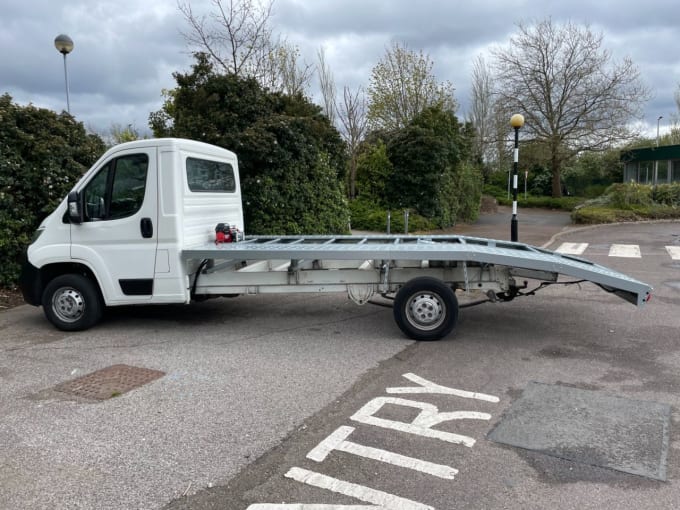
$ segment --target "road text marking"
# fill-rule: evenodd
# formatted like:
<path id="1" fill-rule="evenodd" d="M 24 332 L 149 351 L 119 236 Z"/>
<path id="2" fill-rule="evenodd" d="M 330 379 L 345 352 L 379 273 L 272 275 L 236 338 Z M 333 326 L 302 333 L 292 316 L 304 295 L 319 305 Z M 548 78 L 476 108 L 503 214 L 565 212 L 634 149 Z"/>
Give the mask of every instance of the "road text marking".
<path id="1" fill-rule="evenodd" d="M 311 451 L 307 454 L 307 458 L 319 462 L 324 461 L 331 451 L 336 450 L 367 458 L 418 471 L 441 478 L 453 480 L 458 470 L 451 467 L 398 454 L 388 451 L 359 444 L 346 440 L 356 428 L 347 426 L 341 426 Z"/>
<path id="2" fill-rule="evenodd" d="M 393 397 L 378 397 L 371 399 L 349 419 L 369 425 L 390 429 L 471 447 L 476 443 L 475 438 L 438 430 L 431 428 L 446 421 L 467 419 L 490 420 L 491 414 L 473 411 L 462 411 L 440 412 L 434 404 Z M 358 499 L 373 506 L 360 505 L 289 503 L 259 503 L 250 505 L 247 510 L 419 510 L 436 510 L 431 506 L 368 487 L 298 467 L 291 467 L 284 476 L 301 483 Z M 347 439 L 357 429 L 349 426 L 340 426 L 307 454 L 308 459 L 321 463 L 335 450 L 354 455 L 417 471 L 448 480 L 453 480 L 459 471 L 452 467 L 352 442 Z M 407 373 L 402 376 L 418 386 L 385 388 L 388 394 L 440 394 L 495 403 L 500 401 L 499 397 L 442 386 L 411 373 Z M 387 404 L 421 409 L 418 415 L 410 422 L 397 421 L 374 416 Z"/>
<path id="3" fill-rule="evenodd" d="M 432 429 L 431 427 L 443 422 L 452 420 L 469 419 L 490 420 L 492 415 L 485 413 L 462 411 L 439 413 L 438 408 L 433 404 L 391 397 L 375 397 L 349 418 L 362 423 L 427 437 L 440 439 L 447 442 L 472 447 L 476 441 L 471 437 Z M 373 416 L 386 404 L 398 405 L 408 407 L 418 408 L 422 410 L 411 423 L 401 422 Z"/>
<path id="4" fill-rule="evenodd" d="M 287 477 L 302 483 L 352 497 L 368 503 L 372 503 L 387 508 L 403 510 L 435 510 L 434 507 L 417 502 L 374 489 L 357 484 L 345 481 L 298 467 L 293 467 L 284 475 Z"/>
<path id="5" fill-rule="evenodd" d="M 497 403 L 501 400 L 498 397 L 481 393 L 466 391 L 442 386 L 427 380 L 412 373 L 407 373 L 402 376 L 415 383 L 421 385 L 418 387 L 400 387 L 386 388 L 386 393 L 395 394 L 416 394 L 420 393 L 439 394 L 446 394 L 453 395 L 464 398 L 473 399 Z"/>

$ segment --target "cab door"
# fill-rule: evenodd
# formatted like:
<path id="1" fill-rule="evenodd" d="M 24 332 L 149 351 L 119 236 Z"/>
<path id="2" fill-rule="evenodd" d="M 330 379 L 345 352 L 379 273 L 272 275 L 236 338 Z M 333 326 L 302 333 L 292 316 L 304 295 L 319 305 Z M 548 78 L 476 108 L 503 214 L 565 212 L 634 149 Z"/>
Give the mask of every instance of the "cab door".
<path id="1" fill-rule="evenodd" d="M 157 201 L 157 163 L 156 148 L 130 149 L 116 153 L 114 157 L 106 161 L 79 191 L 84 221 L 79 224 L 71 224 L 71 258 L 89 266 L 95 273 L 107 305 L 130 303 L 150 300 L 153 293 L 154 269 L 156 256 L 158 208 Z"/>

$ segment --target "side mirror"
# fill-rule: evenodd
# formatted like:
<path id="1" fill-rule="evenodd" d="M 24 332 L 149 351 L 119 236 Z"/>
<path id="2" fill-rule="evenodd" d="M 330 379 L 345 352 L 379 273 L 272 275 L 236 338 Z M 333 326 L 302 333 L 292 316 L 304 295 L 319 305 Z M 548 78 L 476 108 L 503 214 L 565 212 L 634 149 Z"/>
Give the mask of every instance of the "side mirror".
<path id="1" fill-rule="evenodd" d="M 71 223 L 79 224 L 83 222 L 83 216 L 81 202 L 79 193 L 76 191 L 71 191 L 68 195 L 67 201 L 68 207 L 68 216 Z"/>

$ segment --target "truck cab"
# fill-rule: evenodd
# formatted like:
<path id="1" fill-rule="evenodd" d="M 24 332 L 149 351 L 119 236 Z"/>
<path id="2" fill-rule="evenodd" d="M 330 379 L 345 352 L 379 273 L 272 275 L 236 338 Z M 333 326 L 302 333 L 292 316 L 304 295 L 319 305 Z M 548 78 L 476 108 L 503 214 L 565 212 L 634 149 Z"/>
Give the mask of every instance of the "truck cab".
<path id="1" fill-rule="evenodd" d="M 233 152 L 200 142 L 180 139 L 150 139 L 121 144 L 107 151 L 79 181 L 54 211 L 40 225 L 36 233 L 37 238 L 29 247 L 20 282 L 24 298 L 29 304 L 42 305 L 49 320 L 62 330 L 83 330 L 98 321 L 104 307 L 142 303 L 188 303 L 191 297 L 188 279 L 182 265 L 181 254 L 183 249 L 202 244 L 214 237 L 214 226 L 220 222 L 243 229 L 243 217 L 237 158 Z"/>

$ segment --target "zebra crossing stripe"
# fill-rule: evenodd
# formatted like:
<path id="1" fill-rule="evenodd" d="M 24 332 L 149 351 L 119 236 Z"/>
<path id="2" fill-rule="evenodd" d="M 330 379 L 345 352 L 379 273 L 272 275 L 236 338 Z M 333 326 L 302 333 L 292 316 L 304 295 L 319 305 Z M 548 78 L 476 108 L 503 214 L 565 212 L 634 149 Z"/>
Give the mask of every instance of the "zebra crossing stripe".
<path id="1" fill-rule="evenodd" d="M 680 260 L 680 246 L 667 246 L 665 247 L 670 256 L 672 260 Z"/>
<path id="2" fill-rule="evenodd" d="M 558 253 L 572 255 L 582 255 L 588 246 L 588 243 L 577 243 L 565 242 L 560 245 L 556 251 Z"/>
<path id="3" fill-rule="evenodd" d="M 612 244 L 609 251 L 609 256 L 612 257 L 635 258 L 641 258 L 641 254 L 640 249 L 638 245 L 618 244 Z"/>

